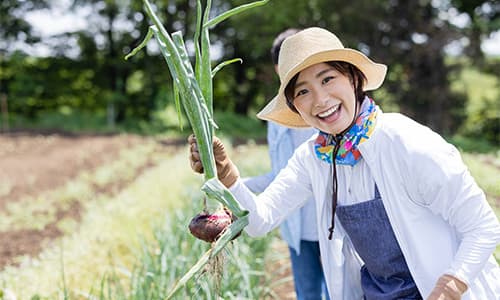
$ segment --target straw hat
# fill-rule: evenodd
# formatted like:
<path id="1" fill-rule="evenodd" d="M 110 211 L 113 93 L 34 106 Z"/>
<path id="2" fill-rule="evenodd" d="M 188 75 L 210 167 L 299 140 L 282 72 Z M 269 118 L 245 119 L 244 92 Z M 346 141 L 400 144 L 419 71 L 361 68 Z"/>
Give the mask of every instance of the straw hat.
<path id="1" fill-rule="evenodd" d="M 342 61 L 350 63 L 358 68 L 365 76 L 367 80 L 363 89 L 365 91 L 377 89 L 382 83 L 385 77 L 387 67 L 382 64 L 375 63 L 362 53 L 356 50 L 344 47 L 339 39 L 332 33 L 324 29 L 313 27 L 301 31 L 287 38 L 282 44 L 279 56 L 278 69 L 280 81 L 279 93 L 257 114 L 258 118 L 265 120 L 273 121 L 288 127 L 310 127 L 304 121 L 300 115 L 294 112 L 288 107 L 284 91 L 289 81 L 298 73 L 308 67 L 318 63 L 332 61 Z"/>

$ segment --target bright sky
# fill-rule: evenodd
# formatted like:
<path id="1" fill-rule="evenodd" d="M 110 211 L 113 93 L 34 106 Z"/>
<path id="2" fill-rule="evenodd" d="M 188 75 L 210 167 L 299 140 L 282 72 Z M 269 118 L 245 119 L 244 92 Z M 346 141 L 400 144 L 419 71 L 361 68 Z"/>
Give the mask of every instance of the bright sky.
<path id="1" fill-rule="evenodd" d="M 43 37 L 47 37 L 55 34 L 64 33 L 64 32 L 83 29 L 87 24 L 87 16 L 92 13 L 89 8 L 81 8 L 75 13 L 69 13 L 70 9 L 70 0 L 54 0 L 54 4 L 52 10 L 42 10 L 30 13 L 26 15 L 26 18 Z M 492 55 L 500 55 L 500 30 L 491 35 L 489 39 L 483 42 L 482 48 L 485 53 Z M 31 49 L 30 54 L 44 56 L 50 55 L 51 50 L 49 45 L 39 46 L 34 49 Z M 450 52 L 455 52 L 460 46 L 460 41 L 450 47 Z M 451 19 L 457 20 L 460 19 L 458 15 Z"/>
<path id="2" fill-rule="evenodd" d="M 30 12 L 25 16 L 26 20 L 33 25 L 35 31 L 45 38 L 54 35 L 71 31 L 76 31 L 85 28 L 87 23 L 86 18 L 91 10 L 83 8 L 78 10 L 77 13 L 70 12 L 70 6 L 71 4 L 69 0 L 54 0 L 52 3 L 52 9 L 47 9 Z M 50 44 L 40 44 L 29 49 L 24 45 L 22 46 L 29 54 L 37 56 L 49 56 L 52 51 Z M 74 50 L 67 54 L 73 56 L 77 56 L 79 51 L 78 50 Z M 76 40 L 69 41 L 71 48 L 76 48 Z"/>
<path id="3" fill-rule="evenodd" d="M 494 55 L 500 55 L 500 31 L 497 31 L 492 34 L 490 38 L 484 42 L 483 41 L 482 50 L 486 53 Z"/>
<path id="4" fill-rule="evenodd" d="M 68 31 L 68 29 L 75 30 L 83 29 L 86 24 L 86 14 L 90 12 L 84 9 L 80 9 L 77 13 L 68 13 L 70 9 L 70 3 L 66 0 L 56 0 L 52 10 L 45 9 L 31 12 L 26 15 L 26 19 L 44 36 L 62 33 Z"/>

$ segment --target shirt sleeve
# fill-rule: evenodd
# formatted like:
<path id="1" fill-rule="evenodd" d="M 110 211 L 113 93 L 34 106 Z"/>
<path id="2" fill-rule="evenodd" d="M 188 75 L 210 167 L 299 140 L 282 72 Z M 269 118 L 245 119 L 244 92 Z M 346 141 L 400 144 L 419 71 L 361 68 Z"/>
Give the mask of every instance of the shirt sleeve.
<path id="1" fill-rule="evenodd" d="M 291 213 L 296 209 L 304 205 L 305 202 L 312 197 L 312 191 L 309 176 L 301 158 L 301 151 L 294 153 L 287 166 L 283 169 L 269 186 L 258 196 L 251 192 L 240 178 L 230 189 L 238 202 L 247 210 L 249 210 L 249 224 L 245 229 L 250 236 L 260 236 L 265 234 L 277 227 Z"/>
<path id="2" fill-rule="evenodd" d="M 264 191 L 267 186 L 271 183 L 274 178 L 272 172 L 267 173 L 259 176 L 249 177 L 242 178 L 242 182 L 254 193 L 260 193 Z"/>
<path id="3" fill-rule="evenodd" d="M 415 191 L 421 204 L 425 205 L 434 213 L 440 216 L 455 229 L 460 242 L 458 250 L 446 273 L 453 275 L 465 282 L 469 285 L 476 277 L 494 251 L 500 240 L 500 225 L 494 212 L 487 201 L 484 193 L 479 187 L 463 162 L 457 149 L 443 140 L 435 139 L 432 144 L 434 149 L 423 149 L 414 152 L 411 168 L 413 180 L 416 184 Z"/>

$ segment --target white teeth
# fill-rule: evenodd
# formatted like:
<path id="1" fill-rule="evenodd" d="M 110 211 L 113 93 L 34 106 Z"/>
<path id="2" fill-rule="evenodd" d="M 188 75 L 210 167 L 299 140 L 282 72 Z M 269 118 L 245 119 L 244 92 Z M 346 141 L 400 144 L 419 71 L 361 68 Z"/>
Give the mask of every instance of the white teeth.
<path id="1" fill-rule="evenodd" d="M 326 111 L 319 114 L 318 115 L 319 117 L 324 118 L 325 118 L 334 113 L 337 111 L 340 105 L 339 104 L 331 108 Z"/>

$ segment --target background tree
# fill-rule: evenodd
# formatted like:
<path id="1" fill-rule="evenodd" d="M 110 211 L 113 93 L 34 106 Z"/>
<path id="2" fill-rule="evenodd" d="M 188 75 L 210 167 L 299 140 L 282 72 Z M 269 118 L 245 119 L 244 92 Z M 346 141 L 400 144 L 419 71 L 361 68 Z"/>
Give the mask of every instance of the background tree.
<path id="1" fill-rule="evenodd" d="M 3 119 L 3 128 L 8 129 L 8 106 L 7 102 L 9 92 L 8 88 L 9 84 L 13 79 L 15 73 L 12 67 L 9 66 L 9 60 L 8 56 L 15 48 L 15 44 L 20 43 L 32 44 L 39 41 L 39 37 L 33 32 L 32 27 L 23 17 L 26 12 L 48 7 L 48 2 L 44 0 L 28 0 L 24 1 L 8 0 L 0 1 L 0 103 Z M 12 59 L 17 63 L 18 57 Z"/>
<path id="2" fill-rule="evenodd" d="M 500 3 L 497 1 L 471 0 L 451 0 L 452 4 L 458 11 L 467 15 L 469 20 L 463 29 L 463 33 L 468 40 L 468 43 L 465 48 L 465 54 L 473 60 L 473 62 L 480 66 L 484 67 L 484 54 L 481 48 L 482 43 L 491 33 L 500 30 Z"/>
<path id="3" fill-rule="evenodd" d="M 313 1 L 271 0 L 267 5 L 222 22 L 210 31 L 214 66 L 220 61 L 240 57 L 244 63 L 229 65 L 215 77 L 214 86 L 215 109 L 253 117 L 254 113 L 261 108 L 275 95 L 278 82 L 271 62 L 269 50 L 275 35 L 287 28 L 324 27 L 338 34 L 347 47 L 359 49 L 374 59 L 389 66 L 388 75 L 382 89 L 372 94 L 386 110 L 399 110 L 445 134 L 453 134 L 464 121 L 466 101 L 464 90 L 450 89 L 450 80 L 454 80 L 470 65 L 462 64 L 462 60 L 450 57 L 445 49 L 466 39 L 472 40 L 462 56 L 482 60 L 479 45 L 490 33 L 498 30 L 498 4 L 494 1 L 454 0 L 447 1 L 415 0 L 404 1 L 396 0 L 317 0 Z M 150 123 L 167 104 L 172 102 L 171 80 L 162 57 L 153 43 L 130 61 L 124 61 L 123 57 L 142 40 L 150 24 L 144 16 L 141 0 L 73 0 L 73 10 L 86 7 L 87 26 L 76 32 L 71 28 L 55 37 L 58 41 L 48 58 L 30 57 L 20 52 L 14 53 L 11 46 L 17 41 L 28 40 L 29 25 L 23 16 L 30 10 L 47 6 L 44 1 L 9 1 L 1 1 L 0 33 L 4 38 L 0 42 L 2 58 L 1 83 L 0 91 L 8 92 L 16 104 L 11 105 L 13 111 L 22 116 L 34 118 L 42 111 L 63 111 L 84 112 L 109 119 L 110 123 L 124 124 L 145 121 Z M 195 30 L 196 0 L 156 0 L 152 3 L 169 32 L 181 30 L 184 36 L 189 53 L 193 55 L 192 36 Z M 212 0 L 212 14 L 218 13 L 248 2 L 247 0 Z M 497 119 L 493 117 L 485 120 L 479 128 L 487 130 L 494 137 Z M 472 21 L 460 27 L 451 18 L 461 13 L 469 15 Z M 483 68 L 499 78 L 495 60 L 484 60 Z M 77 55 L 69 55 L 73 39 L 77 41 Z M 14 29 L 9 29 L 15 18 L 20 25 Z M 485 104 L 485 110 L 493 105 Z"/>

